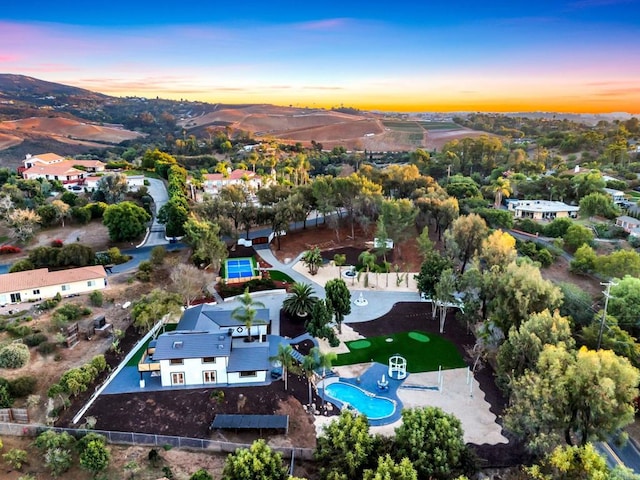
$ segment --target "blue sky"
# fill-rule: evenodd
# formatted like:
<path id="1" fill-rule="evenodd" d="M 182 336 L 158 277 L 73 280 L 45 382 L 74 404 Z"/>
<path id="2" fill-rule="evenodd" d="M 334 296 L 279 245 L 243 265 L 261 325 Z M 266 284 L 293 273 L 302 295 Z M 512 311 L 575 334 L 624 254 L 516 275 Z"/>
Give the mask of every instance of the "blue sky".
<path id="1" fill-rule="evenodd" d="M 107 4 L 36 0 L 27 4 L 9 2 L 0 13 L 0 72 L 22 74 L 83 87 L 115 95 L 140 95 L 239 103 L 246 102 L 325 106 L 340 104 L 390 110 L 479 110 L 640 111 L 640 0 L 513 1 L 331 2 L 181 2 L 111 1 Z"/>

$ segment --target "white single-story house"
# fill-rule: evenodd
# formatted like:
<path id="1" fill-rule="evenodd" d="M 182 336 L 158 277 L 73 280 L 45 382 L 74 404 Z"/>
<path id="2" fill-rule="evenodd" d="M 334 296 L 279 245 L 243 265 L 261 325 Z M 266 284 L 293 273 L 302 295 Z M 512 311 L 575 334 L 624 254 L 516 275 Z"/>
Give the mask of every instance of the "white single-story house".
<path id="1" fill-rule="evenodd" d="M 50 272 L 47 268 L 46 268 L 0 275 L 0 305 L 15 304 L 52 298 L 59 294 L 64 297 L 104 289 L 107 285 L 107 275 L 103 265 L 97 265 Z"/>
<path id="2" fill-rule="evenodd" d="M 257 309 L 251 336 L 256 340 L 251 342 L 246 341 L 249 334 L 245 325 L 232 317 L 232 311 L 206 304 L 186 309 L 175 331 L 163 333 L 150 343 L 147 352 L 138 365 L 139 372 L 159 372 L 162 386 L 222 385 L 265 382 L 271 366 L 269 359 L 269 343 L 266 339 L 270 322 L 268 309 Z"/>
<path id="3" fill-rule="evenodd" d="M 255 191 L 260 188 L 261 184 L 260 176 L 249 170 L 237 169 L 232 171 L 231 171 L 226 175 L 219 173 L 203 175 L 203 185 L 204 193 L 214 196 L 218 195 L 221 189 L 233 185 L 239 185 L 244 187 L 249 191 Z"/>
<path id="4" fill-rule="evenodd" d="M 640 230 L 640 220 L 630 216 L 624 215 L 626 216 L 622 216 L 616 217 L 616 226 L 620 227 L 626 232 L 630 234 L 634 234 L 634 232 Z"/>
<path id="5" fill-rule="evenodd" d="M 92 175 L 85 178 L 81 185 L 86 191 L 91 192 L 95 190 L 100 179 L 106 176 L 111 175 L 115 175 L 112 173 L 108 173 L 101 176 L 96 176 Z M 144 175 L 132 175 L 126 177 L 128 186 L 130 191 L 136 191 L 142 186 L 144 186 L 144 182 L 145 178 Z"/>
<path id="6" fill-rule="evenodd" d="M 604 192 L 611 197 L 613 202 L 616 204 L 621 204 L 625 202 L 625 196 L 624 192 L 617 190 L 608 188 L 604 188 Z"/>
<path id="7" fill-rule="evenodd" d="M 508 210 L 514 213 L 514 218 L 530 218 L 536 220 L 551 220 L 557 218 L 567 217 L 572 218 L 577 218 L 579 210 L 579 206 L 572 206 L 558 201 L 536 200 L 524 200 L 510 199 L 506 201 Z"/>

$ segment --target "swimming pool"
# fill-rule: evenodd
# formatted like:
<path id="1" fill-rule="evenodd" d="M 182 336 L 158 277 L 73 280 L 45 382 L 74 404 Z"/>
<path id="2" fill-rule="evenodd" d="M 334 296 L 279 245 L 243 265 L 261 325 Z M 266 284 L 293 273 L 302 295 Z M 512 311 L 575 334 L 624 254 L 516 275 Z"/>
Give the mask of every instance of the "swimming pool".
<path id="1" fill-rule="evenodd" d="M 365 391 L 360 388 L 350 384 L 339 382 L 335 382 L 326 386 L 324 393 L 329 397 L 341 402 L 343 405 L 348 404 L 362 414 L 373 420 L 385 418 L 391 416 L 395 412 L 396 406 L 394 401 L 383 397 L 380 397 Z"/>

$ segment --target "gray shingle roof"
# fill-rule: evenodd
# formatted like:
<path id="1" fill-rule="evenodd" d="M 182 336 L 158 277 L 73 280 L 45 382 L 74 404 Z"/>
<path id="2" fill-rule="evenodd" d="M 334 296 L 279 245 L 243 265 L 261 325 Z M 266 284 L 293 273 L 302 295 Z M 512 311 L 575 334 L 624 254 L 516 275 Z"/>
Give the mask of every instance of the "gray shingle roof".
<path id="1" fill-rule="evenodd" d="M 162 334 L 157 338 L 156 347 L 153 357 L 154 361 L 172 359 L 215 357 L 229 356 L 231 349 L 231 337 L 220 333 L 202 332 L 192 332 L 176 331 Z"/>
<path id="2" fill-rule="evenodd" d="M 214 305 L 209 305 L 203 304 L 186 310 L 183 315 L 177 327 L 177 330 L 219 331 L 226 328 L 233 328 L 245 325 L 232 317 L 232 310 L 226 310 Z M 269 309 L 263 308 L 261 309 L 256 309 L 256 313 L 254 325 L 270 324 L 269 313 Z"/>
<path id="3" fill-rule="evenodd" d="M 266 343 L 255 343 L 247 347 L 233 349 L 229 358 L 229 362 L 227 368 L 227 372 L 258 371 L 270 369 L 269 356 L 269 345 Z"/>

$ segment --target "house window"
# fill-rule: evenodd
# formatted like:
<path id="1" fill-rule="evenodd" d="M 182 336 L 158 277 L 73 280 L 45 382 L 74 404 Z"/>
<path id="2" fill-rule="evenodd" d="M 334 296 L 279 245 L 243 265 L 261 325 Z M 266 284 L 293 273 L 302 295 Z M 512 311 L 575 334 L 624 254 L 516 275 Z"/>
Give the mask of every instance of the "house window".
<path id="1" fill-rule="evenodd" d="M 185 380 L 184 373 L 182 372 L 173 372 L 171 375 L 171 384 L 174 385 L 183 385 L 185 384 Z"/>
<path id="2" fill-rule="evenodd" d="M 202 358 L 202 363 L 215 363 L 216 361 L 215 357 L 206 357 Z"/>
<path id="3" fill-rule="evenodd" d="M 183 365 L 183 359 L 170 359 L 170 365 Z"/>
<path id="4" fill-rule="evenodd" d="M 87 282 L 87 286 L 89 287 L 91 287 L 95 286 L 95 280 L 90 280 Z"/>
<path id="5" fill-rule="evenodd" d="M 20 303 L 21 301 L 21 294 L 19 293 L 10 293 L 11 303 Z"/>
<path id="6" fill-rule="evenodd" d="M 240 372 L 240 378 L 250 378 L 258 376 L 256 371 L 242 371 L 244 372 Z"/>
<path id="7" fill-rule="evenodd" d="M 216 383 L 216 372 L 214 371 L 204 371 L 203 374 L 203 383 Z"/>
<path id="8" fill-rule="evenodd" d="M 63 292 L 66 291 L 70 290 L 70 286 L 68 285 L 63 285 L 62 284 L 61 289 Z"/>
<path id="9" fill-rule="evenodd" d="M 40 293 L 40 289 L 34 289 L 33 291 L 33 295 L 39 295 Z"/>

